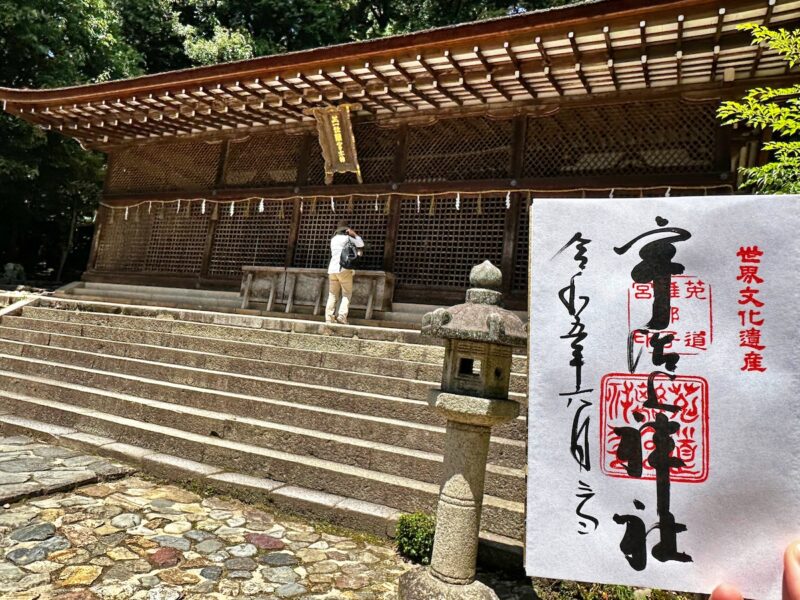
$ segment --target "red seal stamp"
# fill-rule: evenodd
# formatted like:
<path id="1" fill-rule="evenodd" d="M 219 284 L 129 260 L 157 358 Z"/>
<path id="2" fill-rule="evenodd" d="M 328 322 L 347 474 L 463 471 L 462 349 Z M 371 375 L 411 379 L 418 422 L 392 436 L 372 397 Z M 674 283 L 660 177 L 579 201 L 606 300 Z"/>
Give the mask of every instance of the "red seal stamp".
<path id="1" fill-rule="evenodd" d="M 676 375 L 672 381 L 663 374 L 653 382 L 659 403 L 676 407 L 674 412 L 646 407 L 648 374 L 611 373 L 604 376 L 601 381 L 600 455 L 602 472 L 612 477 L 631 478 L 627 460 L 618 455 L 623 434 L 629 438 L 632 432 L 641 442 L 641 479 L 655 480 L 655 469 L 648 464 L 647 457 L 654 448 L 652 427 L 648 424 L 654 421 L 657 414 L 667 414 L 670 419 L 679 423 L 679 429 L 673 437 L 675 447 L 671 455 L 681 459 L 685 465 L 670 470 L 670 481 L 693 483 L 704 482 L 708 476 L 708 383 L 704 378 L 696 376 Z"/>

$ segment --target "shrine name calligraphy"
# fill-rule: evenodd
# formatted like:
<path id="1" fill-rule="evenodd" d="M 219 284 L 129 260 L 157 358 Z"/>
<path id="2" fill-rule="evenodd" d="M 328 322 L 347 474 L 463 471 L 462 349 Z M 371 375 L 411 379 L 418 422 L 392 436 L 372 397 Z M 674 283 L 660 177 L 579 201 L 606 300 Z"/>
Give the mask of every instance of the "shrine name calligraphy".
<path id="1" fill-rule="evenodd" d="M 680 286 L 672 278 L 684 275 L 685 266 L 673 260 L 677 252 L 676 244 L 688 241 L 692 236 L 687 230 L 669 226 L 668 219 L 656 217 L 657 228 L 642 233 L 613 251 L 621 257 L 639 242 L 653 237 L 639 249 L 640 262 L 631 270 L 634 298 L 651 300 L 645 325 L 630 325 L 628 340 L 628 373 L 614 373 L 604 376 L 601 385 L 601 468 L 607 475 L 637 479 L 656 479 L 656 523 L 648 527 L 640 514 L 646 512 L 647 506 L 639 497 L 633 500 L 635 514 L 613 514 L 613 521 L 626 527 L 619 547 L 632 569 L 639 571 L 646 569 L 648 558 L 648 535 L 657 531 L 660 540 L 653 545 L 650 554 L 658 561 L 692 562 L 692 556 L 678 549 L 678 534 L 687 531 L 686 525 L 677 521 L 671 510 L 672 480 L 699 481 L 707 477 L 708 463 L 707 413 L 708 385 L 702 377 L 675 375 L 681 354 L 671 348 L 677 334 L 670 329 L 680 317 L 672 301 L 680 295 Z M 686 299 L 710 300 L 710 292 L 700 278 L 695 277 L 684 284 Z M 655 369 L 646 374 L 635 373 L 643 353 L 641 347 L 635 356 L 635 340 L 644 340 L 651 351 L 650 360 Z M 644 450 L 651 451 L 645 460 Z"/>

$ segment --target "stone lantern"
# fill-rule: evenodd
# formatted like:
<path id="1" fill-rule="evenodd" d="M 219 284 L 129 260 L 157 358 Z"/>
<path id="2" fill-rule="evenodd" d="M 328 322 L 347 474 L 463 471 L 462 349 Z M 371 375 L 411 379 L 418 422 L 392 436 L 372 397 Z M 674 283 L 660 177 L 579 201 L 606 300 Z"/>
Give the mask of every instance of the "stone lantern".
<path id="1" fill-rule="evenodd" d="M 432 560 L 429 568 L 408 572 L 399 580 L 399 600 L 470 600 L 497 599 L 496 593 L 475 579 L 476 563 L 486 464 L 491 426 L 517 418 L 520 404 L 508 398 L 513 347 L 524 347 L 527 340 L 526 326 L 515 314 L 500 307 L 502 275 L 488 260 L 472 269 L 465 303 L 447 309 L 441 308 L 423 317 L 422 334 L 446 339 L 445 359 L 441 390 L 432 393 L 430 403 L 447 421 L 443 477 L 437 509 L 437 521 Z"/>

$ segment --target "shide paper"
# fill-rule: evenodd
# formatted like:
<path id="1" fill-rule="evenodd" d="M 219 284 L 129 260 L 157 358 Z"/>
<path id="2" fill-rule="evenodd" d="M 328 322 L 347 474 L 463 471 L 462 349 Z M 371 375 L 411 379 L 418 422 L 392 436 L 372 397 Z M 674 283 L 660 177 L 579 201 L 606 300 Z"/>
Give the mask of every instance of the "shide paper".
<path id="1" fill-rule="evenodd" d="M 780 599 L 783 549 L 800 535 L 800 482 L 798 462 L 798 331 L 800 196 L 728 196 L 643 199 L 535 199 L 531 216 L 529 452 L 526 569 L 533 576 L 709 593 L 720 582 L 734 583 L 750 598 Z"/>

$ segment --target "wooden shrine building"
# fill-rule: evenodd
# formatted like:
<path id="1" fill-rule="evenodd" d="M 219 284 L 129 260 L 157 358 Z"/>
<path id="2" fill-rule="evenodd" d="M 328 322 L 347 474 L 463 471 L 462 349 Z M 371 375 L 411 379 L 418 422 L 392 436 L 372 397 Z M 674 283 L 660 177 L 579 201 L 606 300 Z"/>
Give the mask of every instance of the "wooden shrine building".
<path id="1" fill-rule="evenodd" d="M 327 266 L 330 237 L 338 220 L 346 217 L 369 244 L 363 269 L 393 273 L 395 302 L 450 303 L 462 300 L 470 267 L 486 259 L 502 267 L 509 304 L 524 307 L 527 282 L 528 200 L 540 195 L 647 196 L 736 192 L 738 167 L 764 161 L 759 133 L 721 126 L 714 113 L 722 99 L 740 97 L 747 88 L 798 80 L 775 53 L 756 45 L 736 26 L 749 21 L 787 29 L 800 26 L 800 0 L 605 0 L 410 34 L 66 89 L 34 90 L 0 89 L 5 111 L 108 154 L 109 166 L 86 280 L 238 290 L 245 266 L 310 269 Z M 314 109 L 348 105 L 360 173 L 336 173 L 328 185 Z"/>

